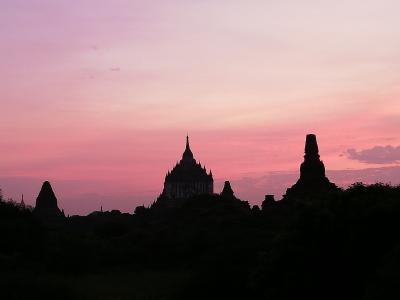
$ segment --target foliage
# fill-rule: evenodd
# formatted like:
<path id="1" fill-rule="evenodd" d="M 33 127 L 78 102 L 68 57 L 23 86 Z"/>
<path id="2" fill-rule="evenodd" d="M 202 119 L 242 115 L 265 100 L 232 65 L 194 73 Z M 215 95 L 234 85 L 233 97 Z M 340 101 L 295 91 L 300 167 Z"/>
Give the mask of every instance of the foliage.
<path id="1" fill-rule="evenodd" d="M 85 217 L 71 217 L 58 224 L 42 224 L 36 221 L 31 211 L 9 202 L 0 201 L 0 298 L 5 299 L 225 299 L 289 299 L 293 298 L 322 299 L 335 299 L 342 298 L 355 300 L 398 299 L 400 295 L 398 284 L 400 267 L 400 187 L 381 184 L 367 185 L 357 183 L 347 189 L 334 194 L 313 196 L 305 201 L 301 199 L 265 205 L 262 210 L 252 209 L 245 203 L 216 196 L 204 196 L 191 199 L 177 208 L 162 212 L 140 207 L 131 215 L 114 212 L 98 212 Z"/>

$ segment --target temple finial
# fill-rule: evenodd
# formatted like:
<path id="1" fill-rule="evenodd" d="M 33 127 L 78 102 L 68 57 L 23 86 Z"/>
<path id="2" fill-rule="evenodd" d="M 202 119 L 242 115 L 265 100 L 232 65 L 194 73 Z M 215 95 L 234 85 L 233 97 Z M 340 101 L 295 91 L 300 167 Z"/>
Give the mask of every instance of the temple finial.
<path id="1" fill-rule="evenodd" d="M 319 151 L 317 141 L 315 134 L 309 134 L 306 136 L 305 153 L 305 158 L 310 159 L 310 158 L 314 158 L 319 159 Z"/>
<path id="2" fill-rule="evenodd" d="M 186 148 L 183 154 L 183 155 L 182 159 L 185 160 L 189 161 L 193 161 L 194 157 L 193 159 L 193 154 L 190 148 L 189 140 L 189 136 L 187 133 L 186 140 Z"/>
<path id="3" fill-rule="evenodd" d="M 221 196 L 230 198 L 234 197 L 234 193 L 232 189 L 231 185 L 229 181 L 225 181 L 223 189 L 221 193 Z"/>

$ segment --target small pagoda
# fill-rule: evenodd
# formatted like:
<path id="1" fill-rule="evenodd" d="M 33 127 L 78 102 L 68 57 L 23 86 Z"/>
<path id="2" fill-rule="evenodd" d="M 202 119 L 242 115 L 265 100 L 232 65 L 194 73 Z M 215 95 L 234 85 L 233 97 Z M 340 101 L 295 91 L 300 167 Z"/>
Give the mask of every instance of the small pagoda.
<path id="1" fill-rule="evenodd" d="M 339 190 L 337 186 L 329 181 L 325 174 L 325 168 L 324 164 L 320 159 L 319 150 L 317 140 L 315 134 L 310 134 L 306 135 L 304 162 L 300 165 L 300 177 L 296 183 L 291 188 L 287 189 L 286 193 L 282 199 L 295 198 L 302 198 L 317 194 L 326 193 Z"/>
<path id="2" fill-rule="evenodd" d="M 63 212 L 59 209 L 57 203 L 57 199 L 49 181 L 45 181 L 43 184 L 38 196 L 36 200 L 36 204 L 33 212 L 34 212 L 35 216 L 39 217 L 39 218 L 47 221 L 51 221 L 64 218 L 65 216 Z"/>

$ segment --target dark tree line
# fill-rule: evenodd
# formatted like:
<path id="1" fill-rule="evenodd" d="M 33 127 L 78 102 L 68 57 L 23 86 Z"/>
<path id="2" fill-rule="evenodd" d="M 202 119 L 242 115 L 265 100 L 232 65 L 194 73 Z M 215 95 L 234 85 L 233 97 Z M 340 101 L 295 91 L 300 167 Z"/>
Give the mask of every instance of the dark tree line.
<path id="1" fill-rule="evenodd" d="M 134 214 L 123 214 L 117 211 L 93 213 L 85 217 L 71 217 L 57 223 L 47 224 L 36 219 L 30 209 L 5 201 L 0 201 L 0 299 L 294 299 L 350 299 L 355 300 L 400 299 L 400 187 L 379 184 L 371 185 L 355 184 L 344 191 L 264 204 L 261 209 L 252 209 L 244 202 L 219 196 L 200 196 L 189 200 L 177 208 L 166 211 L 157 211 L 138 206 Z"/>

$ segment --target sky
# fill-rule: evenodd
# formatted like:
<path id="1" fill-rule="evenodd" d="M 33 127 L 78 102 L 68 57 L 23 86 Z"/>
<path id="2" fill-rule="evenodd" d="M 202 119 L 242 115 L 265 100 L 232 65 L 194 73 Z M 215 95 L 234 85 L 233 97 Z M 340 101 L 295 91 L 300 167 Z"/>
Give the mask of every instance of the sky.
<path id="1" fill-rule="evenodd" d="M 400 2 L 392 0 L 300 1 L 171 0 L 167 1 L 87 0 L 76 2 L 64 0 L 1 0 L 0 9 L 0 187 L 6 197 L 19 201 L 23 192 L 26 203 L 33 205 L 43 181 L 50 180 L 65 214 L 85 214 L 101 208 L 132 212 L 137 205 L 150 205 L 161 192 L 165 175 L 181 157 L 188 132 L 195 158 L 213 172 L 216 192 L 220 191 L 225 180 L 230 180 L 237 196 L 254 204 L 260 204 L 265 194 L 275 194 L 277 199 L 296 181 L 303 157 L 305 134 L 316 133 L 329 179 L 344 188 L 355 181 L 400 183 L 400 17 Z"/>

